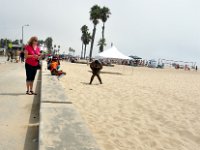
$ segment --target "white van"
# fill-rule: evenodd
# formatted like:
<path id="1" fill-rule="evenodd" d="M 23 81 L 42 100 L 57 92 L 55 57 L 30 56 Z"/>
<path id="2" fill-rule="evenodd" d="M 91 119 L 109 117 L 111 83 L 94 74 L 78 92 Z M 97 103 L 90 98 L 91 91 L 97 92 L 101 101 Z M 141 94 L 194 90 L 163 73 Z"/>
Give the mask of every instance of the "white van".
<path id="1" fill-rule="evenodd" d="M 149 60 L 148 63 L 148 67 L 151 68 L 157 68 L 158 64 L 158 62 L 156 60 L 152 59 L 153 60 Z"/>

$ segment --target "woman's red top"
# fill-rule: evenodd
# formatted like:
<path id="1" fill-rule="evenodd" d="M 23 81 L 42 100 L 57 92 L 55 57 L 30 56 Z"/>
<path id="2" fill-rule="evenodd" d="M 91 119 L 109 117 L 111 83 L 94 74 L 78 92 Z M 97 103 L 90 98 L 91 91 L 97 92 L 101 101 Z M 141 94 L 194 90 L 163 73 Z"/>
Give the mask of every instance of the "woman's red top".
<path id="1" fill-rule="evenodd" d="M 27 50 L 28 55 L 38 55 L 39 57 L 40 53 L 40 48 L 38 47 L 36 47 L 35 51 L 32 46 L 28 45 L 25 47 L 26 52 Z M 34 58 L 26 58 L 26 63 L 32 66 L 38 66 L 38 59 Z"/>

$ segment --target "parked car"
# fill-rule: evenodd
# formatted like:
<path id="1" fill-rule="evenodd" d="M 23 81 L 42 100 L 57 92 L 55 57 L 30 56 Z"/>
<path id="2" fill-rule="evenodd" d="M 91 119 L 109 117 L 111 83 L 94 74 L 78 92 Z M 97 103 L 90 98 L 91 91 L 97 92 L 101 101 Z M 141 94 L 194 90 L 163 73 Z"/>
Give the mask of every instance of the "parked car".
<path id="1" fill-rule="evenodd" d="M 148 63 L 148 67 L 151 68 L 157 68 L 158 66 L 158 62 L 156 60 L 152 59 L 153 60 L 149 60 Z"/>

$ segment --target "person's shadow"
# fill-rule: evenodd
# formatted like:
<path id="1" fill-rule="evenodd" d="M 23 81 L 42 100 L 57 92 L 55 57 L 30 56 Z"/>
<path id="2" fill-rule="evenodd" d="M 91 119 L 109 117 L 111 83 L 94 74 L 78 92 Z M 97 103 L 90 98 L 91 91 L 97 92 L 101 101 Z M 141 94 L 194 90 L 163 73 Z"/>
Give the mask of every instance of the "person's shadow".
<path id="1" fill-rule="evenodd" d="M 84 85 L 101 85 L 96 83 L 91 84 L 87 82 L 79 82 L 82 83 Z"/>
<path id="2" fill-rule="evenodd" d="M 0 95 L 5 96 L 22 96 L 27 94 L 25 93 L 0 93 Z"/>
<path id="3" fill-rule="evenodd" d="M 84 85 L 91 85 L 87 82 L 79 82 L 82 83 Z"/>

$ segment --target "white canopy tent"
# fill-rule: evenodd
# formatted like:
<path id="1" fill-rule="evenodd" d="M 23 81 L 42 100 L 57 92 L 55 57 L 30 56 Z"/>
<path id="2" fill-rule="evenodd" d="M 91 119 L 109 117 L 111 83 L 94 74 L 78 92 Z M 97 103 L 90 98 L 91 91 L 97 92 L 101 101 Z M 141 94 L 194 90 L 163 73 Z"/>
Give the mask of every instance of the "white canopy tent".
<path id="1" fill-rule="evenodd" d="M 132 60 L 132 58 L 127 56 L 123 54 L 114 46 L 113 47 L 98 54 L 97 57 L 100 58 L 106 58 L 117 59 L 121 59 Z"/>

